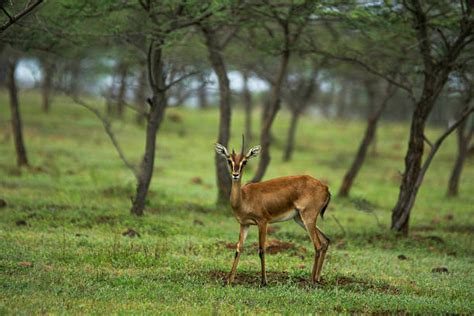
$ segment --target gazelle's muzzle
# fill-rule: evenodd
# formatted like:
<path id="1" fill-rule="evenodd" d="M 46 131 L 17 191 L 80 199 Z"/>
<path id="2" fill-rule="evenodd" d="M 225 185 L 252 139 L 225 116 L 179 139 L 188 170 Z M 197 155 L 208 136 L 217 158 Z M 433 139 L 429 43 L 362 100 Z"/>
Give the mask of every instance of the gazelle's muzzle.
<path id="1" fill-rule="evenodd" d="M 234 173 L 233 171 L 232 176 L 232 180 L 236 181 L 240 179 L 240 174 L 238 173 Z"/>

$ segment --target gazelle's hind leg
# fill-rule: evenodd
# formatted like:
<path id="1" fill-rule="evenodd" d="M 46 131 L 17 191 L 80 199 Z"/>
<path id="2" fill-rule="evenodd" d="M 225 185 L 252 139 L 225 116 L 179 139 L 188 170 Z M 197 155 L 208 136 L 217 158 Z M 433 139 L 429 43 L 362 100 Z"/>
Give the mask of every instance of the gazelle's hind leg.
<path id="1" fill-rule="evenodd" d="M 330 240 L 316 225 L 316 218 L 310 214 L 305 214 L 306 216 L 299 214 L 294 217 L 295 222 L 307 231 L 314 245 L 315 249 L 315 256 L 313 268 L 312 273 L 312 283 L 320 282 L 320 278 L 322 267 Z"/>
<path id="2" fill-rule="evenodd" d="M 319 239 L 320 239 L 322 246 L 319 256 L 317 268 L 316 273 L 316 281 L 319 282 L 321 281 L 321 274 L 322 268 L 325 258 L 326 253 L 329 246 L 330 240 L 320 229 L 316 227 Z"/>

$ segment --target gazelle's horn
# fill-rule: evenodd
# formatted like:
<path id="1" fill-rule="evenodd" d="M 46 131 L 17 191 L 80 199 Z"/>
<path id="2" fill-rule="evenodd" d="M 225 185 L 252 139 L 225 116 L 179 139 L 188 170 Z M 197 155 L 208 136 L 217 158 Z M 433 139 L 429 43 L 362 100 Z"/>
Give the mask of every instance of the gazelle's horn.
<path id="1" fill-rule="evenodd" d="M 245 155 L 244 154 L 244 149 L 245 151 L 244 146 L 245 146 L 244 139 L 244 134 L 242 134 L 242 143 L 241 152 L 241 156 Z"/>

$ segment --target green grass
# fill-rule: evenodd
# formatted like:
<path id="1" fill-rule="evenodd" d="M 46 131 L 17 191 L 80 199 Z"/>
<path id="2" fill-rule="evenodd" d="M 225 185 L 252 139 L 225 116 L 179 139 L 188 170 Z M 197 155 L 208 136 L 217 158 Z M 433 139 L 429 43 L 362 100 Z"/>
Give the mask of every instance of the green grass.
<path id="1" fill-rule="evenodd" d="M 315 290 L 308 284 L 313 257 L 311 244 L 305 232 L 292 221 L 275 225 L 278 229 L 269 234 L 269 238 L 290 242 L 293 247 L 267 257 L 269 287 L 259 288 L 259 261 L 256 248 L 257 229 L 251 229 L 239 267 L 235 287 L 222 287 L 222 277 L 230 268 L 234 252 L 228 245 L 238 240 L 238 225 L 228 208 L 215 208 L 214 142 L 216 138 L 218 112 L 170 108 L 158 137 L 156 164 L 146 215 L 142 218 L 129 216 L 130 198 L 134 189 L 134 177 L 122 164 L 97 119 L 86 110 L 61 97 L 56 98 L 50 115 L 41 113 L 38 96 L 34 93 L 21 94 L 21 109 L 24 119 L 25 137 L 32 168 L 19 170 L 15 165 L 6 94 L 0 93 L 0 195 L 9 205 L 0 209 L 0 314 L 78 313 L 154 313 L 183 314 L 362 312 L 474 313 L 474 218 L 474 165 L 472 159 L 467 162 L 462 179 L 460 196 L 452 200 L 444 196 L 456 146 L 454 138 L 448 139 L 429 170 L 412 214 L 410 237 L 401 238 L 389 233 L 390 211 L 396 200 L 408 129 L 406 125 L 382 123 L 378 135 L 378 155 L 368 158 L 354 186 L 351 199 L 340 199 L 335 196 L 343 175 L 350 163 L 364 128 L 362 123 L 350 121 L 328 121 L 310 117 L 303 118 L 298 132 L 296 152 L 292 163 L 282 163 L 281 158 L 289 117 L 284 111 L 279 114 L 274 129 L 276 140 L 266 178 L 294 174 L 309 174 L 328 182 L 334 196 L 324 220 L 318 224 L 332 239 L 323 273 L 324 286 Z M 131 113 L 126 122 L 114 122 L 114 128 L 125 151 L 132 161 L 138 161 L 144 146 L 144 129 L 134 125 Z M 244 115 L 236 110 L 232 120 L 232 144 L 239 149 Z M 121 234 L 131 227 L 141 235 L 133 238 Z M 251 162 L 244 178 L 248 180 L 256 167 L 256 162 Z M 432 268 L 446 267 L 450 273 L 433 273 Z M 433 137 L 442 131 L 433 128 L 428 134 Z M 171 114 L 181 119 L 180 123 L 169 119 Z M 259 119 L 255 112 L 255 131 Z M 407 256 L 407 260 L 398 259 L 399 255 Z"/>

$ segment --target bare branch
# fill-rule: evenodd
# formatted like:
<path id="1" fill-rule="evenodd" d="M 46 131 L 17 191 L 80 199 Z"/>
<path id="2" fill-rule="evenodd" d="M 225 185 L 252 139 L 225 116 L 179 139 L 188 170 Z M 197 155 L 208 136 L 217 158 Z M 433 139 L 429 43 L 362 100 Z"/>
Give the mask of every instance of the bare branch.
<path id="1" fill-rule="evenodd" d="M 189 73 L 188 73 L 180 77 L 179 78 L 172 81 L 168 84 L 165 87 L 165 91 L 172 87 L 174 85 L 186 79 L 199 73 L 199 71 L 194 71 Z"/>
<path id="2" fill-rule="evenodd" d="M 357 58 L 348 56 L 343 56 L 335 55 L 326 51 L 320 50 L 315 48 L 311 48 L 310 52 L 316 53 L 332 59 L 348 62 L 355 64 L 361 67 L 370 73 L 375 75 L 384 79 L 395 86 L 396 86 L 407 92 L 412 100 L 414 100 L 414 93 L 411 87 L 400 82 L 386 74 L 383 73 Z"/>
<path id="3" fill-rule="evenodd" d="M 20 12 L 14 16 L 13 17 L 8 14 L 5 9 L 2 8 L 9 18 L 9 21 L 0 26 L 0 34 L 2 33 L 11 26 L 27 15 L 32 11 L 40 4 L 44 1 L 42 0 L 36 0 L 36 1 L 30 4 L 26 7 Z"/>
<path id="4" fill-rule="evenodd" d="M 71 95 L 67 95 L 73 100 L 73 102 L 85 108 L 94 113 L 97 118 L 101 121 L 106 132 L 117 152 L 120 158 L 123 162 L 127 168 L 129 168 L 137 178 L 139 174 L 139 169 L 133 164 L 129 162 L 119 144 L 112 130 L 110 120 L 105 116 L 98 110 L 82 100 L 78 98 Z"/>
<path id="5" fill-rule="evenodd" d="M 433 148 L 433 143 L 429 140 L 425 134 L 423 134 L 423 138 L 426 143 L 432 148 Z"/>

